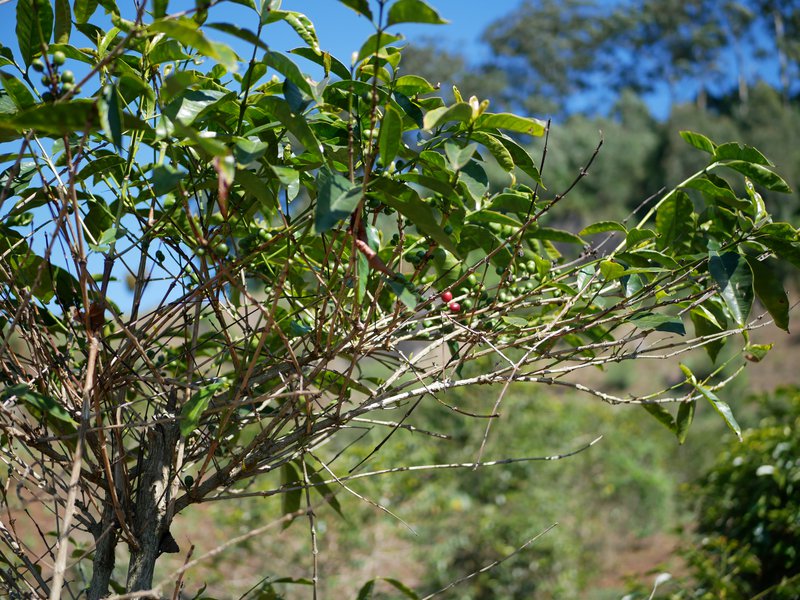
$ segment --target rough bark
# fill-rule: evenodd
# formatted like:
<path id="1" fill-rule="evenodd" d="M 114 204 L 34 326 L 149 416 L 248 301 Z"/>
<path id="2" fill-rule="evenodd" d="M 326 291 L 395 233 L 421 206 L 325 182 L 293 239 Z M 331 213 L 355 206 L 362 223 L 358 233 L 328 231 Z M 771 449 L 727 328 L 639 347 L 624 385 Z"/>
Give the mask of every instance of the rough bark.
<path id="1" fill-rule="evenodd" d="M 141 468 L 133 515 L 133 533 L 139 545 L 139 549 L 132 549 L 127 578 L 127 588 L 129 592 L 151 589 L 156 560 L 162 552 L 162 540 L 168 535 L 172 514 L 169 506 L 171 501 L 171 484 L 173 477 L 173 455 L 179 435 L 177 425 L 158 425 L 148 433 L 148 446 L 140 461 Z"/>
<path id="2" fill-rule="evenodd" d="M 93 568 L 92 579 L 87 594 L 88 600 L 98 600 L 108 595 L 110 582 L 115 564 L 115 550 L 117 541 L 114 510 L 111 499 L 107 496 L 101 520 L 93 534 L 95 539 L 95 553 L 93 561 Z"/>

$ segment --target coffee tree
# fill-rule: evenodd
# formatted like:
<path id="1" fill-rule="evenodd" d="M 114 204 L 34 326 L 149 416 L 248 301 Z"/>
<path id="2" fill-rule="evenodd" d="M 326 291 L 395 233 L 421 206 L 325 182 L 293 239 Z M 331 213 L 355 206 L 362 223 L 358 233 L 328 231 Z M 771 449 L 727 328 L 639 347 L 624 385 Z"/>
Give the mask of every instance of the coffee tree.
<path id="1" fill-rule="evenodd" d="M 403 69 L 400 31 L 405 23 L 444 23 L 435 9 L 420 0 L 340 0 L 376 28 L 347 65 L 323 50 L 306 15 L 281 9 L 280 2 L 237 1 L 250 18 L 226 22 L 226 2 L 208 2 L 170 14 L 167 0 L 136 4 L 132 15 L 111 0 L 18 0 L 16 7 L 16 47 L 0 49 L 2 172 L 0 179 L 0 227 L 2 395 L 0 453 L 8 471 L 3 481 L 2 584 L 11 597 L 107 596 L 111 592 L 154 598 L 190 579 L 197 556 L 169 578 L 153 581 L 159 555 L 179 551 L 169 525 L 201 501 L 235 499 L 243 492 L 280 497 L 285 517 L 246 535 L 266 534 L 300 516 L 307 521 L 315 550 L 307 569 L 317 593 L 315 506 L 333 505 L 354 476 L 325 445 L 356 424 L 403 436 L 414 408 L 454 387 L 481 386 L 490 394 L 480 415 L 453 408 L 454 419 L 475 417 L 487 440 L 509 385 L 517 381 L 579 390 L 609 404 L 640 404 L 684 440 L 698 401 L 710 404 L 737 434 L 740 428 L 720 391 L 726 362 L 761 358 L 769 347 L 750 343 L 748 331 L 766 320 L 752 311 L 756 296 L 778 327 L 788 328 L 789 302 L 775 270 L 781 263 L 800 264 L 798 230 L 767 215 L 757 188 L 790 191 L 757 149 L 685 132 L 685 141 L 708 157 L 707 167 L 644 206 L 629 222 L 598 222 L 577 233 L 558 229 L 547 217 L 572 189 L 549 191 L 540 180 L 546 156 L 532 158 L 524 148 L 525 137 L 547 135 L 547 123 L 526 116 L 492 112 L 488 102 L 455 91 L 450 105 L 436 96 L 437 86 Z M 710 375 L 698 377 L 684 366 L 680 384 L 642 396 L 615 396 L 582 382 L 582 372 L 624 360 L 643 364 L 703 349 L 716 359 L 726 341 L 738 348 Z M 270 27 L 283 20 L 303 44 L 287 53 L 266 44 Z M 476 447 L 473 468 L 489 464 Z M 240 53 L 214 40 L 226 35 Z M 591 156 L 573 185 L 589 172 Z"/>

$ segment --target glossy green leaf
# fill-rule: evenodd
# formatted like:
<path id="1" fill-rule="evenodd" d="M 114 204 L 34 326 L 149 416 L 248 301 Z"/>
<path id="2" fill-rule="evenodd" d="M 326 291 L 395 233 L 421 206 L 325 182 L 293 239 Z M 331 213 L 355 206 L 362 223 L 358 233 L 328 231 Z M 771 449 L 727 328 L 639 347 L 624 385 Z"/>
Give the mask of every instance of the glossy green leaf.
<path id="1" fill-rule="evenodd" d="M 494 211 L 501 211 L 514 213 L 526 216 L 532 211 L 533 205 L 533 199 L 531 195 L 527 194 L 523 194 L 504 192 L 492 197 L 487 205 L 487 208 Z"/>
<path id="2" fill-rule="evenodd" d="M 696 386 L 697 391 L 707 400 L 722 417 L 728 427 L 736 434 L 740 441 L 742 440 L 741 428 L 736 420 L 730 407 L 727 403 L 719 399 L 709 388 L 704 385 L 697 383 Z"/>
<path id="3" fill-rule="evenodd" d="M 16 25 L 15 29 L 19 51 L 26 66 L 30 65 L 33 58 L 43 50 L 49 44 L 53 29 L 53 10 L 49 0 L 18 0 L 16 8 Z"/>
<path id="4" fill-rule="evenodd" d="M 373 34 L 363 43 L 356 57 L 355 63 L 359 63 L 366 58 L 374 55 L 386 46 L 394 43 L 403 40 L 405 36 L 399 35 L 394 35 L 384 32 Z M 407 95 L 414 95 L 403 91 L 398 90 Z"/>
<path id="5" fill-rule="evenodd" d="M 429 130 L 452 121 L 461 122 L 469 121 L 472 117 L 472 109 L 470 105 L 466 103 L 457 103 L 450 106 L 445 106 L 432 110 L 425 114 L 423 122 L 424 129 Z"/>
<path id="6" fill-rule="evenodd" d="M 96 10 L 99 3 L 98 0 L 75 0 L 74 5 L 74 14 L 76 22 L 80 24 L 86 23 L 93 15 Z"/>
<path id="7" fill-rule="evenodd" d="M 320 159 L 322 158 L 322 149 L 319 142 L 308 124 L 307 120 L 293 114 L 287 102 L 279 98 L 273 97 L 266 97 L 261 100 L 259 104 L 265 108 L 275 116 L 303 145 L 306 151 L 312 155 Z"/>
<path id="8" fill-rule="evenodd" d="M 21 110 L 33 106 L 35 103 L 33 96 L 25 84 L 14 76 L 10 74 L 0 71 L 0 79 L 3 88 L 13 102 L 16 108 Z"/>
<path id="9" fill-rule="evenodd" d="M 736 142 L 731 142 L 718 145 L 714 152 L 714 156 L 715 160 L 738 160 L 765 166 L 775 166 L 763 154 L 754 147 Z"/>
<path id="10" fill-rule="evenodd" d="M 690 315 L 694 328 L 695 337 L 702 337 L 720 334 L 723 330 L 719 324 L 717 319 L 707 311 L 702 311 L 699 306 L 697 309 L 691 311 Z M 704 347 L 712 362 L 716 362 L 717 357 L 724 346 L 725 341 L 723 337 L 709 342 L 704 343 Z"/>
<path id="11" fill-rule="evenodd" d="M 417 304 L 417 297 L 408 289 L 404 280 L 398 280 L 386 279 L 387 282 L 390 288 L 401 302 L 408 308 L 414 310 Z"/>
<path id="12" fill-rule="evenodd" d="M 436 88 L 427 80 L 421 76 L 413 75 L 403 75 L 395 80 L 394 85 L 394 90 L 407 96 L 412 96 L 416 94 L 425 94 L 433 92 Z"/>
<path id="13" fill-rule="evenodd" d="M 352 9 L 359 14 L 364 16 L 371 20 L 373 19 L 373 15 L 371 10 L 369 6 L 368 0 L 339 0 L 339 2 Z"/>
<path id="14" fill-rule="evenodd" d="M 48 395 L 44 395 L 33 389 L 24 383 L 6 387 L 3 393 L 3 400 L 6 401 L 16 399 L 16 402 L 32 407 L 53 418 L 67 423 L 76 424 L 75 420 L 72 417 L 56 399 Z"/>
<path id="15" fill-rule="evenodd" d="M 509 113 L 484 113 L 477 118 L 475 125 L 475 129 L 479 130 L 484 129 L 501 129 L 535 136 L 539 136 L 543 135 L 546 129 L 546 123 L 538 119 L 523 117 Z"/>
<path id="16" fill-rule="evenodd" d="M 568 231 L 545 227 L 541 227 L 534 229 L 530 229 L 526 234 L 527 237 L 543 240 L 547 240 L 557 242 L 584 245 L 585 241 L 580 237 Z"/>
<path id="17" fill-rule="evenodd" d="M 674 417 L 672 415 L 662 404 L 654 404 L 649 403 L 640 405 L 657 420 L 664 425 L 667 429 L 673 433 L 676 433 L 677 429 Z"/>
<path id="18" fill-rule="evenodd" d="M 424 128 L 424 120 L 422 111 L 417 104 L 411 101 L 411 99 L 404 95 L 398 92 L 394 92 L 394 97 L 397 103 L 407 116 L 420 128 Z"/>
<path id="19" fill-rule="evenodd" d="M 285 76 L 301 90 L 310 96 L 315 95 L 308 81 L 296 64 L 283 54 L 277 52 L 269 51 L 264 55 L 263 63 L 270 68 L 274 69 Z"/>
<path id="20" fill-rule="evenodd" d="M 398 111 L 390 105 L 387 107 L 381 123 L 379 135 L 379 144 L 381 164 L 387 166 L 392 162 L 397 155 L 402 145 L 402 117 Z"/>
<path id="21" fill-rule="evenodd" d="M 340 517 L 344 518 L 341 506 L 335 494 L 328 484 L 326 484 L 318 472 L 313 471 L 310 466 L 307 465 L 307 470 L 310 482 L 314 485 L 314 489 L 322 496 L 324 501 L 331 506 Z"/>
<path id="22" fill-rule="evenodd" d="M 800 268 L 800 233 L 795 227 L 788 223 L 777 222 L 768 224 L 761 228 L 761 234 L 757 239 L 775 253 L 778 258 L 789 262 L 797 268 Z"/>
<path id="23" fill-rule="evenodd" d="M 222 43 L 209 41 L 203 33 L 197 29 L 197 25 L 193 20 L 185 18 L 175 19 L 168 18 L 155 21 L 147 29 L 152 32 L 160 32 L 188 47 L 194 48 L 201 54 L 217 61 L 230 71 L 235 72 L 238 68 L 238 58 L 235 52 Z"/>
<path id="24" fill-rule="evenodd" d="M 502 133 L 498 133 L 495 138 L 502 143 L 511 155 L 516 166 L 543 189 L 546 189 L 541 180 L 539 169 L 533 162 L 531 155 L 521 146 L 514 140 Z"/>
<path id="25" fill-rule="evenodd" d="M 302 497 L 302 480 L 298 470 L 294 463 L 286 462 L 281 467 L 281 486 L 285 488 L 297 488 L 286 491 L 281 494 L 282 515 L 286 516 L 297 512 L 300 508 Z M 282 526 L 284 530 L 290 526 L 294 519 L 285 522 Z"/>
<path id="26" fill-rule="evenodd" d="M 228 388 L 230 384 L 226 378 L 218 381 L 201 386 L 198 390 L 194 391 L 189 401 L 184 404 L 181 410 L 180 421 L 180 431 L 182 436 L 185 437 L 192 433 L 197 427 L 203 414 L 214 395 Z"/>
<path id="27" fill-rule="evenodd" d="M 477 144 L 475 143 L 469 144 L 464 147 L 460 147 L 458 144 L 451 142 L 447 142 L 444 147 L 446 155 L 448 159 L 450 168 L 455 171 L 461 170 L 470 160 L 477 149 Z"/>
<path id="28" fill-rule="evenodd" d="M 376 578 L 365 583 L 360 589 L 357 596 L 357 600 L 371 600 L 375 586 Z"/>
<path id="29" fill-rule="evenodd" d="M 656 215 L 656 230 L 658 234 L 657 247 L 661 249 L 673 247 L 678 242 L 686 238 L 687 234 L 694 229 L 692 220 L 693 206 L 691 201 L 686 193 L 679 191 L 670 196 L 659 208 Z"/>
<path id="30" fill-rule="evenodd" d="M 792 191 L 789 185 L 777 174 L 765 166 L 740 160 L 731 160 L 721 163 L 727 167 L 737 171 L 745 175 L 755 182 L 769 190 L 784 193 L 791 193 Z"/>
<path id="31" fill-rule="evenodd" d="M 625 267 L 614 260 L 602 260 L 599 265 L 601 274 L 605 280 L 609 281 L 621 278 L 625 273 Z"/>
<path id="32" fill-rule="evenodd" d="M 163 18 L 167 15 L 168 7 L 168 0 L 153 0 L 153 17 L 157 19 Z"/>
<path id="33" fill-rule="evenodd" d="M 473 132 L 472 139 L 478 142 L 487 148 L 502 169 L 507 172 L 511 172 L 515 168 L 515 163 L 512 155 L 503 143 L 495 136 L 482 132 Z"/>
<path id="34" fill-rule="evenodd" d="M 698 149 L 713 155 L 717 146 L 707 137 L 699 133 L 683 130 L 685 131 L 680 131 L 680 136 L 689 144 Z"/>
<path id="35" fill-rule="evenodd" d="M 264 50 L 269 50 L 268 45 L 263 41 L 252 31 L 248 29 L 240 27 L 231 23 L 208 23 L 204 26 L 218 30 L 238 38 L 245 42 L 251 46 L 255 46 Z"/>
<path id="36" fill-rule="evenodd" d="M 647 241 L 656 237 L 658 235 L 653 230 L 647 229 L 634 228 L 629 231 L 626 236 L 626 245 L 629 249 L 633 249 L 641 243 Z"/>
<path id="37" fill-rule="evenodd" d="M 265 184 L 264 180 L 253 172 L 247 169 L 237 169 L 235 177 L 236 184 L 245 190 L 248 197 L 255 198 L 261 211 L 265 213 L 272 213 L 277 207 L 277 200 L 271 188 Z M 287 194 L 290 201 L 297 195 L 297 185 L 293 188 L 287 188 Z"/>
<path id="38" fill-rule="evenodd" d="M 113 84 L 107 84 L 103 89 L 98 101 L 97 107 L 101 126 L 109 139 L 111 140 L 117 150 L 122 149 L 122 110 L 116 86 Z"/>
<path id="39" fill-rule="evenodd" d="M 324 68 L 326 77 L 330 71 L 343 80 L 350 79 L 350 73 L 348 68 L 340 61 L 327 52 L 318 53 L 307 47 L 300 47 L 288 51 L 291 53 L 302 57 Z"/>
<path id="40" fill-rule="evenodd" d="M 61 44 L 68 44 L 72 27 L 71 16 L 71 12 L 69 0 L 55 0 L 55 23 L 54 42 Z"/>
<path id="41" fill-rule="evenodd" d="M 591 235 L 613 231 L 627 232 L 625 226 L 615 221 L 602 221 L 589 225 L 579 232 L 580 237 L 581 236 Z"/>
<path id="42" fill-rule="evenodd" d="M 282 20 L 291 26 L 298 35 L 314 52 L 321 53 L 317 34 L 314 26 L 310 19 L 304 14 L 295 11 L 272 10 L 263 12 L 262 19 L 264 23 L 269 23 Z"/>
<path id="43" fill-rule="evenodd" d="M 397 0 L 390 8 L 387 21 L 387 26 L 405 22 L 410 23 L 441 24 L 445 24 L 449 21 L 442 19 L 436 11 L 430 6 L 421 0 Z"/>
<path id="44" fill-rule="evenodd" d="M 317 233 L 323 233 L 331 229 L 339 222 L 353 213 L 362 196 L 362 187 L 352 183 L 340 174 L 330 170 L 327 166 L 323 166 L 319 171 L 317 182 L 318 191 L 315 216 L 315 229 Z"/>
<path id="45" fill-rule="evenodd" d="M 753 303 L 753 275 L 747 260 L 735 252 L 728 252 L 721 255 L 712 250 L 709 254 L 709 271 L 719 287 L 720 294 L 735 322 L 741 327 L 745 325 Z"/>
<path id="46" fill-rule="evenodd" d="M 749 203 L 745 200 L 739 199 L 724 179 L 709 173 L 704 177 L 694 178 L 687 183 L 685 187 L 698 190 L 713 200 L 738 209 L 746 209 Z"/>
<path id="47" fill-rule="evenodd" d="M 682 402 L 679 407 L 676 419 L 676 431 L 675 431 L 679 444 L 683 444 L 687 438 L 689 429 L 693 421 L 696 407 L 696 401 Z"/>
<path id="48" fill-rule="evenodd" d="M 765 358 L 769 351 L 773 348 L 774 344 L 750 344 L 748 343 L 744 349 L 744 355 L 746 359 L 752 362 L 759 362 Z"/>
<path id="49" fill-rule="evenodd" d="M 755 257 L 748 256 L 747 261 L 752 271 L 753 277 L 753 286 L 757 297 L 767 310 L 772 318 L 776 326 L 788 332 L 789 328 L 789 298 L 773 265 L 771 259 L 761 260 Z"/>
<path id="50" fill-rule="evenodd" d="M 638 315 L 628 320 L 638 328 L 644 330 L 653 330 L 678 334 L 679 335 L 686 335 L 685 328 L 681 318 L 677 316 L 649 312 Z"/>

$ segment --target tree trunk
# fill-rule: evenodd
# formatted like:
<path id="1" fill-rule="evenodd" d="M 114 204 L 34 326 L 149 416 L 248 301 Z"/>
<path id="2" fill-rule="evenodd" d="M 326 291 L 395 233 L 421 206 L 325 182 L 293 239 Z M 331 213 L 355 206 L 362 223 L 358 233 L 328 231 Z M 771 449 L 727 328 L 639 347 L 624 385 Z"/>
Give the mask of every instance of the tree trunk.
<path id="1" fill-rule="evenodd" d="M 96 543 L 93 565 L 92 579 L 87 594 L 88 600 L 98 600 L 108 595 L 108 590 L 115 563 L 115 551 L 117 540 L 115 523 L 116 519 L 111 499 L 108 493 L 101 520 L 93 534 Z"/>
<path id="2" fill-rule="evenodd" d="M 178 551 L 174 548 L 168 549 L 162 548 L 162 540 L 173 540 L 169 535 L 169 528 L 172 518 L 171 503 L 172 505 L 173 456 L 179 436 L 178 424 L 158 425 L 148 433 L 148 448 L 139 461 L 141 467 L 133 517 L 133 533 L 138 543 L 138 549 L 132 549 L 127 578 L 127 591 L 131 592 L 151 589 L 156 560 L 163 551 Z"/>

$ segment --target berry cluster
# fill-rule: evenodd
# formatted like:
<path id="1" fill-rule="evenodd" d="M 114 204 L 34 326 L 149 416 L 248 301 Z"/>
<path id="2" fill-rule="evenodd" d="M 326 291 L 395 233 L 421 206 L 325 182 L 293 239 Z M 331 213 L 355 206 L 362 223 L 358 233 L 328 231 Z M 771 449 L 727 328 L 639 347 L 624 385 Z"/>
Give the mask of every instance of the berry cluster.
<path id="1" fill-rule="evenodd" d="M 45 62 L 40 58 L 35 58 L 31 63 L 31 67 L 37 72 L 43 73 L 41 80 L 42 84 L 49 89 L 42 94 L 42 99 L 46 102 L 51 102 L 63 95 L 69 93 L 79 93 L 80 89 L 75 87 L 75 76 L 72 70 L 60 68 L 66 63 L 66 54 L 62 51 L 58 50 L 53 53 L 49 61 Z"/>

